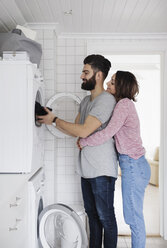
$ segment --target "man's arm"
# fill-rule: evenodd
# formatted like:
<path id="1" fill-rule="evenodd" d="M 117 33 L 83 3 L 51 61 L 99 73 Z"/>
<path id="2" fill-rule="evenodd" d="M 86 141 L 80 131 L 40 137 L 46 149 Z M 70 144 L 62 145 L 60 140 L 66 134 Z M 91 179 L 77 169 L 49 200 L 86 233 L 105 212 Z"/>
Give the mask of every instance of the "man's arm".
<path id="1" fill-rule="evenodd" d="M 72 134 L 67 131 L 64 130 L 56 125 L 56 128 L 62 132 L 66 134 L 71 136 L 76 137 L 76 136 Z M 80 113 L 79 112 L 75 119 L 75 123 L 77 124 L 78 123 L 79 124 L 80 117 Z"/>
<path id="2" fill-rule="evenodd" d="M 75 120 L 75 123 L 71 123 L 60 119 L 58 117 L 56 120 L 56 127 L 63 132 L 72 136 L 80 137 L 84 138 L 91 134 L 93 132 L 98 128 L 100 127 L 102 123 L 95 117 L 94 117 L 90 115 L 87 117 L 84 123 L 85 124 L 79 124 L 80 114 L 78 114 Z M 45 109 L 48 113 L 47 115 L 43 116 L 38 116 L 39 120 L 40 118 L 39 122 L 44 124 L 51 125 L 53 120 L 55 116 L 53 113 L 46 108 Z"/>
<path id="3" fill-rule="evenodd" d="M 59 129 L 59 126 L 62 130 L 67 131 L 72 135 L 79 137 L 85 138 L 86 137 L 92 133 L 98 128 L 100 127 L 102 123 L 95 117 L 88 115 L 88 116 L 85 121 L 84 124 L 73 123 L 67 122 L 63 120 L 59 119 L 56 120 L 56 125 Z"/>
<path id="4" fill-rule="evenodd" d="M 80 114 L 79 112 L 75 119 L 75 124 L 79 124 L 80 118 Z"/>

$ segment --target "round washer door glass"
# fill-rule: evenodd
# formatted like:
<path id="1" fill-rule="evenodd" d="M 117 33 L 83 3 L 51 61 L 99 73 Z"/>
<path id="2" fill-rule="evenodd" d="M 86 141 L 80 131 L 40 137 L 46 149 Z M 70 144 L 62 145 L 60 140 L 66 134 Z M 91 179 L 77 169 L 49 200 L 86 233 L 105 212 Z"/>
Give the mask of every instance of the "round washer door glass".
<path id="1" fill-rule="evenodd" d="M 67 206 L 62 204 L 54 204 L 45 208 L 41 213 L 39 218 L 40 220 L 39 232 L 40 236 L 41 247 L 46 248 L 84 248 L 88 247 L 88 243 L 86 231 L 83 222 L 74 210 Z"/>
<path id="2" fill-rule="evenodd" d="M 69 122 L 74 122 L 76 117 L 78 113 L 79 105 L 81 101 L 79 97 L 70 93 L 60 93 L 51 97 L 45 106 L 51 108 L 53 113 L 61 119 L 62 119 Z M 56 128 L 52 125 L 47 125 L 48 130 L 55 136 L 60 138 L 71 137 L 68 135 L 63 133 Z"/>

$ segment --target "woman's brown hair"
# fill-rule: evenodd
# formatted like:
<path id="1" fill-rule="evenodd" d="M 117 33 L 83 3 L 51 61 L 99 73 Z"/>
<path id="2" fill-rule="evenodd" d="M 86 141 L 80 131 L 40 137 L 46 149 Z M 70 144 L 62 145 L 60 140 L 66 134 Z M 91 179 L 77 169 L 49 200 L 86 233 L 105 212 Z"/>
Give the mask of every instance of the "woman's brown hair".
<path id="1" fill-rule="evenodd" d="M 114 96 L 115 96 L 117 102 L 122 99 L 125 98 L 129 98 L 131 100 L 136 101 L 136 97 L 139 92 L 139 88 L 138 83 L 135 76 L 130 72 L 126 71 L 118 71 L 116 72 L 115 83 L 115 88 L 116 92 Z"/>

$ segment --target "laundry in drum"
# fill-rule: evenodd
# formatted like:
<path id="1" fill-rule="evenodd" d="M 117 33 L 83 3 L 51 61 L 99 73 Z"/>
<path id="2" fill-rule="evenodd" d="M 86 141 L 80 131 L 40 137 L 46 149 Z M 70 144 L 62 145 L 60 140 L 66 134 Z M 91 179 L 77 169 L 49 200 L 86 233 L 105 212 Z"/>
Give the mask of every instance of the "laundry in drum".
<path id="1" fill-rule="evenodd" d="M 43 116 L 41 115 L 47 115 L 48 114 L 46 110 L 45 110 L 43 106 L 42 107 L 40 103 L 36 101 L 35 104 L 35 116 L 39 115 Z M 52 110 L 52 109 L 48 107 L 46 108 L 49 109 L 51 112 Z"/>

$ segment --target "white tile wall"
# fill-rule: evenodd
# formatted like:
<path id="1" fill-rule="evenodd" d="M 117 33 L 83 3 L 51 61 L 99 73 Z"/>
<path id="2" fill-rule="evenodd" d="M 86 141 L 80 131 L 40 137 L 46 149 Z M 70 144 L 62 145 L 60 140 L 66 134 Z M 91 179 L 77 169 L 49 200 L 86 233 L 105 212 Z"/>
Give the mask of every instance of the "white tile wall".
<path id="1" fill-rule="evenodd" d="M 54 93 L 55 71 L 55 52 L 54 54 L 56 44 L 55 42 L 53 30 L 38 30 L 37 33 L 38 41 L 42 46 L 43 52 L 42 59 L 40 67 L 44 76 L 45 84 L 45 94 L 46 102 Z M 45 204 L 50 204 L 54 202 L 54 180 L 55 182 L 54 175 L 54 170 L 56 161 L 55 160 L 55 140 L 53 136 L 49 133 L 47 129 L 45 131 L 45 155 L 44 159 L 45 169 L 46 184 L 45 191 Z"/>
<path id="2" fill-rule="evenodd" d="M 64 92 L 69 92 L 77 95 L 82 99 L 86 93 L 81 90 L 81 81 L 80 76 L 83 64 L 83 60 L 86 55 L 86 44 L 84 40 L 78 39 L 64 39 L 56 38 L 54 31 L 50 30 L 38 30 L 37 33 L 38 40 L 42 46 L 43 50 L 43 54 L 40 67 L 43 73 L 45 81 L 45 89 L 46 103 L 50 97 L 57 93 Z M 46 129 L 45 148 L 45 169 L 46 181 L 45 194 L 46 204 L 51 204 L 55 202 L 61 202 L 65 204 L 79 204 L 82 202 L 82 198 L 80 184 L 80 177 L 75 173 L 76 168 L 78 152 L 76 145 L 76 138 L 66 138 L 62 139 L 55 137 Z M 64 113 L 64 118 L 70 118 L 73 113 L 73 106 L 69 101 L 68 106 L 68 112 Z M 66 108 L 65 104 L 62 108 Z"/>

